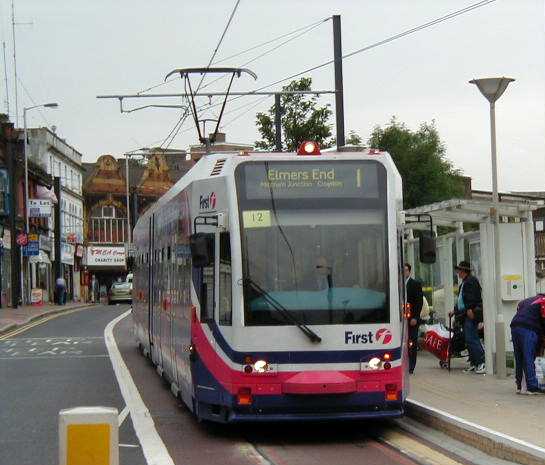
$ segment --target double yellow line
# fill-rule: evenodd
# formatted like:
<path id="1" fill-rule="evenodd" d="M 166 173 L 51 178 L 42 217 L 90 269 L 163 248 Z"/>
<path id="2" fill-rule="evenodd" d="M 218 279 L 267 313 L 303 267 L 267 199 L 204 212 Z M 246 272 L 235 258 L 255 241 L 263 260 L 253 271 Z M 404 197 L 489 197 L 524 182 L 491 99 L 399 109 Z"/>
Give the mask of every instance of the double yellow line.
<path id="1" fill-rule="evenodd" d="M 4 340 L 9 339 L 17 335 L 25 332 L 35 327 L 43 324 L 56 318 L 67 315 L 89 308 L 88 305 L 84 307 L 78 308 L 57 313 L 47 316 L 38 319 L 6 333 L 0 336 L 0 340 Z"/>

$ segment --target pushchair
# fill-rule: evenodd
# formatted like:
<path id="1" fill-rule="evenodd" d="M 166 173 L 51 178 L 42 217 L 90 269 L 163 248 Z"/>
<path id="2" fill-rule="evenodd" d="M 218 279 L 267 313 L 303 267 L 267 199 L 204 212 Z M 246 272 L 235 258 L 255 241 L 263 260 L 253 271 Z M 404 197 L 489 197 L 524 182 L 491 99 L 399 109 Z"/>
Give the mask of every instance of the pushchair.
<path id="1" fill-rule="evenodd" d="M 425 334 L 424 347 L 439 359 L 439 364 L 441 368 L 447 368 L 450 372 L 450 362 L 452 358 L 458 358 L 462 357 L 462 353 L 466 348 L 462 324 L 455 319 L 453 324 L 453 318 L 449 316 L 449 327 L 447 328 L 441 323 L 427 326 Z"/>

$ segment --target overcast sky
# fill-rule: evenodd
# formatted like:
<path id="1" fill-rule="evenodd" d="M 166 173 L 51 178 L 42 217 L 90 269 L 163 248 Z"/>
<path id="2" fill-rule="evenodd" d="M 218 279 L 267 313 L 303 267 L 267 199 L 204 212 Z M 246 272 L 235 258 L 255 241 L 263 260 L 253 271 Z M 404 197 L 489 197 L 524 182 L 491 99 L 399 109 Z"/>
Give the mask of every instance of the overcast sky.
<path id="1" fill-rule="evenodd" d="M 471 78 L 506 75 L 515 79 L 497 105 L 500 190 L 545 190 L 545 15 L 543 0 L 498 0 L 492 4 L 344 61 L 346 128 L 357 132 L 366 139 L 374 126 L 386 124 L 393 115 L 415 130 L 421 122 L 435 121 L 453 164 L 472 178 L 475 188 L 490 189 L 490 149 L 488 104 L 475 87 L 467 83 Z M 116 101 L 96 100 L 98 94 L 132 93 L 161 82 L 166 74 L 175 67 L 206 66 L 236 0 L 115 0 L 15 0 L 17 22 L 34 24 L 17 26 L 17 60 L 20 79 L 35 103 L 59 101 L 60 109 L 29 113 L 30 126 L 56 125 L 58 134 L 83 153 L 88 162 L 107 152 L 119 156 L 128 150 L 161 143 L 180 116 L 177 109 L 152 109 L 121 115 Z M 347 53 L 469 5 L 477 0 L 241 0 L 240 6 L 218 54 L 219 59 L 335 14 L 342 15 L 343 51 Z M 258 74 L 257 83 L 246 77 L 237 81 L 235 90 L 252 90 L 332 58 L 332 22 L 327 22 L 248 66 Z M 264 101 L 249 112 L 231 110 L 259 99 L 254 97 L 232 103 L 223 122 L 228 123 L 225 129 L 229 141 L 251 143 L 256 140 L 255 113 L 271 106 L 272 98 Z M 14 118 L 13 66 L 9 0 L 1 0 L 2 39 L 6 41 L 11 114 Z M 171 147 L 184 148 L 196 142 L 196 132 L 189 118 Z M 315 90 L 333 88 L 333 68 L 329 66 L 312 73 Z M 237 67 L 267 49 L 272 45 L 222 63 Z M 177 80 L 151 92 L 183 92 L 182 82 Z M 21 87 L 19 93 L 19 108 L 33 104 Z M 127 103 L 138 105 L 150 103 L 149 99 Z M 5 101 L 5 88 L 2 84 L 2 96 Z M 330 96 L 321 99 L 333 103 Z"/>

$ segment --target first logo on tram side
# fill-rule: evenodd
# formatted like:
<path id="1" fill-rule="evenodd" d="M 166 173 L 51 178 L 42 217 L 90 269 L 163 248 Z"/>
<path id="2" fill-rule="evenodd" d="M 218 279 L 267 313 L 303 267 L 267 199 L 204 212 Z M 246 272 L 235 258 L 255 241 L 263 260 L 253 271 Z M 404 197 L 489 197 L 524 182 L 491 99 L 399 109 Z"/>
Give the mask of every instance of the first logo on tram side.
<path id="1" fill-rule="evenodd" d="M 214 210 L 216 206 L 216 196 L 215 192 L 211 192 L 210 194 L 206 195 L 200 195 L 199 198 L 199 207 L 201 211 L 206 210 Z"/>

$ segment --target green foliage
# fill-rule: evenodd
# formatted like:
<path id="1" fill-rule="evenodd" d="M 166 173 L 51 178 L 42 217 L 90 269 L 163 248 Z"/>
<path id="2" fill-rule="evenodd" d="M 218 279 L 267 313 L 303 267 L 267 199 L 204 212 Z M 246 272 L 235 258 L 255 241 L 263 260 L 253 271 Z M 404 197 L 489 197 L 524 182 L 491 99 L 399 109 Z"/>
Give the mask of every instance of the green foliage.
<path id="1" fill-rule="evenodd" d="M 370 147 L 384 150 L 390 153 L 402 177 L 403 183 L 404 208 L 410 208 L 456 197 L 462 197 L 464 190 L 463 181 L 459 170 L 455 169 L 445 155 L 446 149 L 440 138 L 434 123 L 423 123 L 417 131 L 412 131 L 404 124 L 397 121 L 394 117 L 386 127 L 375 127 L 368 142 Z"/>
<path id="2" fill-rule="evenodd" d="M 323 148 L 330 147 L 333 143 L 331 136 L 331 126 L 329 122 L 332 112 L 329 104 L 320 107 L 317 101 L 319 97 L 312 95 L 283 94 L 281 98 L 282 113 L 281 117 L 283 150 L 295 151 L 302 142 L 308 140 L 316 141 Z M 265 113 L 257 113 L 256 118 L 256 123 L 262 139 L 255 143 L 256 148 L 267 150 L 275 149 L 275 129 L 274 124 L 275 104 Z M 312 78 L 300 78 L 283 87 L 283 91 L 294 91 L 311 90 Z"/>
<path id="3" fill-rule="evenodd" d="M 361 136 L 355 132 L 356 131 L 351 130 L 347 139 L 346 140 L 346 145 L 362 145 L 363 140 Z"/>

